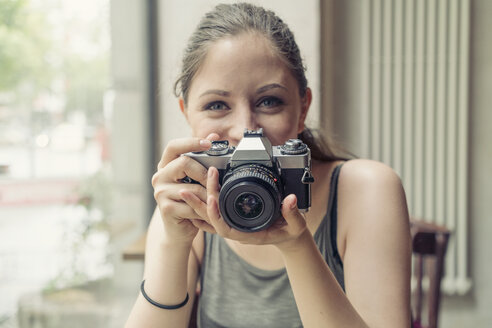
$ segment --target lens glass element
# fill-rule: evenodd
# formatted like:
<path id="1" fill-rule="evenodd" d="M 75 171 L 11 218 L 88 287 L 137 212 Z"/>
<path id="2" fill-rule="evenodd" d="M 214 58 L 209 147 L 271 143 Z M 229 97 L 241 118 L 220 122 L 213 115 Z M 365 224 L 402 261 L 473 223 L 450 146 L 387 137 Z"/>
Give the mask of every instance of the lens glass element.
<path id="1" fill-rule="evenodd" d="M 235 199 L 234 204 L 234 208 L 237 214 L 241 217 L 245 219 L 253 219 L 261 215 L 263 211 L 263 202 L 261 198 L 257 194 L 250 192 L 246 192 L 241 194 Z"/>

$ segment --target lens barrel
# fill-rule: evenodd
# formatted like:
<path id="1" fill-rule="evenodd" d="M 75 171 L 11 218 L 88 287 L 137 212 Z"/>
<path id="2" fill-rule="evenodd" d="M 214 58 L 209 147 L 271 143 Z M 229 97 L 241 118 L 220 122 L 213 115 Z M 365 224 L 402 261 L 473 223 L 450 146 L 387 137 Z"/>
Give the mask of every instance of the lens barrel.
<path id="1" fill-rule="evenodd" d="M 280 189 L 281 191 L 280 178 L 272 170 L 264 166 L 257 164 L 247 164 L 231 169 L 225 174 L 219 196 L 219 205 L 222 216 L 227 223 L 234 228 L 241 231 L 252 232 L 265 229 L 271 225 L 280 215 L 281 198 Z"/>
<path id="2" fill-rule="evenodd" d="M 237 215 L 246 219 L 250 219 L 250 220 L 254 219 L 258 217 L 263 213 L 264 205 L 262 198 L 254 192 L 244 192 L 237 197 L 234 201 L 234 209 Z"/>

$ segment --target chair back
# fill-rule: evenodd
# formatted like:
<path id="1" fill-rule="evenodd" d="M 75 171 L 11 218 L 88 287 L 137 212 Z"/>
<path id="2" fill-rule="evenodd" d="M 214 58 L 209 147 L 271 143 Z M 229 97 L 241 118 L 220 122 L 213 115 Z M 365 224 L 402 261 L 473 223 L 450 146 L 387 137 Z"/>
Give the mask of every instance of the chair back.
<path id="1" fill-rule="evenodd" d="M 450 230 L 443 226 L 426 222 L 412 218 L 411 221 L 411 226 L 414 272 L 414 276 L 416 283 L 415 289 L 412 294 L 413 302 L 412 306 L 413 328 L 437 328 L 441 296 L 441 281 L 443 274 L 445 255 L 450 234 Z M 424 325 L 422 318 L 424 304 L 426 308 L 427 319 Z M 424 293 L 424 281 L 428 281 L 428 287 Z"/>

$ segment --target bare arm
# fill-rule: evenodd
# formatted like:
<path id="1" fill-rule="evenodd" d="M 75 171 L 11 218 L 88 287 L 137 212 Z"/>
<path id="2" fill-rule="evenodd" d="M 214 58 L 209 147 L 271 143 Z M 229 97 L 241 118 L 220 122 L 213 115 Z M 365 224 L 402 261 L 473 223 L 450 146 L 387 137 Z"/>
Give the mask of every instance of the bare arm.
<path id="1" fill-rule="evenodd" d="M 367 327 L 360 315 L 359 315 L 343 292 L 336 279 L 317 248 L 311 234 L 307 231 L 300 236 L 296 248 L 282 251 L 283 256 L 290 282 L 293 290 L 297 305 L 304 327 Z"/>
<path id="2" fill-rule="evenodd" d="M 355 173 L 346 175 L 344 184 L 340 185 L 340 204 L 339 213 L 343 223 L 341 234 L 345 236 L 344 249 L 342 249 L 345 272 L 346 292 L 352 303 L 370 326 L 385 327 L 408 327 L 410 323 L 410 283 L 411 261 L 411 241 L 408 212 L 405 195 L 400 179 L 391 169 L 380 163 L 360 160 L 346 165 Z M 364 182 L 363 190 L 358 181 Z"/>
<path id="3" fill-rule="evenodd" d="M 392 170 L 381 164 L 369 161 L 353 161 L 346 164 L 340 177 L 338 213 L 339 222 L 338 243 L 344 264 L 346 294 L 343 293 L 331 271 L 319 252 L 311 235 L 305 232 L 298 239 L 293 247 L 280 246 L 304 327 L 408 327 L 410 323 L 410 240 L 407 211 L 404 193 L 399 179 Z"/>
<path id="4" fill-rule="evenodd" d="M 197 260 L 191 251 L 191 245 L 173 245 L 166 242 L 162 234 L 163 225 L 158 211 L 155 211 L 147 234 L 146 255 L 144 274 L 146 293 L 154 300 L 162 304 L 178 304 L 184 300 L 187 292 L 190 298 L 188 302 L 184 307 L 174 310 L 167 310 L 158 308 L 152 305 L 139 294 L 125 327 L 187 327 L 189 322 L 195 294 L 198 272 L 198 264 Z"/>
<path id="5" fill-rule="evenodd" d="M 198 234 L 199 228 L 206 230 L 210 228 L 203 218 L 183 201 L 183 194 L 192 192 L 202 199 L 206 199 L 207 170 L 200 164 L 189 157 L 180 155 L 187 152 L 203 150 L 210 148 L 210 141 L 197 138 L 184 138 L 171 141 L 167 146 L 158 165 L 158 169 L 151 180 L 154 188 L 154 196 L 158 205 L 149 226 L 147 238 L 145 267 L 144 274 L 146 294 L 155 302 L 166 305 L 176 305 L 182 303 L 188 293 L 190 298 L 185 306 L 177 309 L 170 310 L 160 308 L 150 303 L 140 293 L 126 323 L 126 328 L 137 327 L 141 328 L 152 327 L 187 327 L 194 299 L 198 273 L 199 263 L 191 247 L 200 248 L 200 241 L 203 245 L 202 234 Z M 187 176 L 198 182 L 198 184 L 183 184 L 182 179 Z"/>

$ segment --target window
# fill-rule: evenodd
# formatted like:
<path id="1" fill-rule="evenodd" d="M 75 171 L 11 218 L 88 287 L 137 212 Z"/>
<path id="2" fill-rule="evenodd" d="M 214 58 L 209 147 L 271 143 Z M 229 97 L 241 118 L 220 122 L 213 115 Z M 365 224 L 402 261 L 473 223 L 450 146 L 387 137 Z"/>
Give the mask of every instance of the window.
<path id="1" fill-rule="evenodd" d="M 111 153 L 109 149 L 111 120 L 110 31 L 109 0 L 64 1 L 28 0 L 0 0 L 0 295 L 0 326 L 13 320 L 22 297 L 34 292 L 54 290 L 111 276 L 114 268 L 108 259 L 109 239 L 107 224 L 111 192 Z"/>

